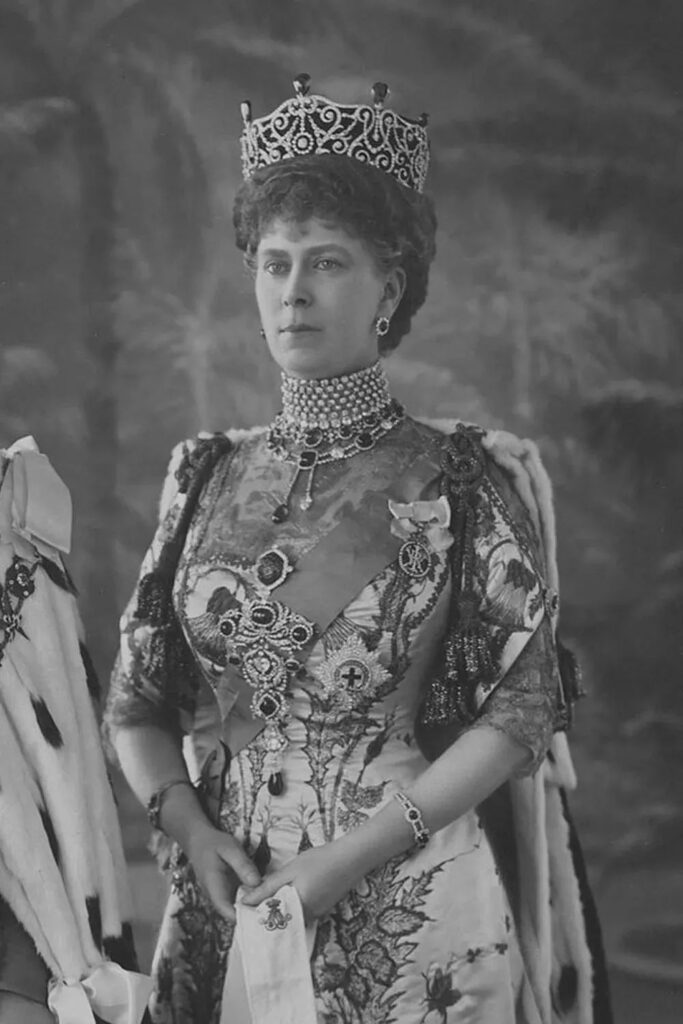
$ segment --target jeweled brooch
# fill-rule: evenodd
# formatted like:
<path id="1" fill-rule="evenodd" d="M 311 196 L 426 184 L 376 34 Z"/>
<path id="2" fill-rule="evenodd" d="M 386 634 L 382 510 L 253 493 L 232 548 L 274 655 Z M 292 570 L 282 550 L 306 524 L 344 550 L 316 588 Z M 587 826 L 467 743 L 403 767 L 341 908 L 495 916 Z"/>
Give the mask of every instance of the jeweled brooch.
<path id="1" fill-rule="evenodd" d="M 227 662 L 240 668 L 244 677 L 253 690 L 251 705 L 252 714 L 266 725 L 261 741 L 266 753 L 263 765 L 263 773 L 271 794 L 277 796 L 283 792 L 282 759 L 287 743 L 284 729 L 289 716 L 287 689 L 290 678 L 302 667 L 297 655 L 314 640 L 316 626 L 303 616 L 294 612 L 282 603 L 265 597 L 246 600 L 239 609 L 229 608 L 219 619 L 219 630 L 224 638 Z M 276 579 L 275 571 L 267 579 Z"/>
<path id="2" fill-rule="evenodd" d="M 398 553 L 397 559 L 400 570 L 407 576 L 415 580 L 425 579 L 433 565 L 435 553 L 447 550 L 453 544 L 453 537 L 449 529 L 451 516 L 449 502 L 444 495 L 435 500 L 398 503 L 389 498 L 388 505 L 393 518 L 390 529 L 392 534 L 403 541 Z"/>
<path id="3" fill-rule="evenodd" d="M 255 574 L 259 585 L 269 592 L 282 584 L 294 569 L 294 565 L 283 551 L 275 546 L 263 552 L 258 558 L 255 564 Z"/>

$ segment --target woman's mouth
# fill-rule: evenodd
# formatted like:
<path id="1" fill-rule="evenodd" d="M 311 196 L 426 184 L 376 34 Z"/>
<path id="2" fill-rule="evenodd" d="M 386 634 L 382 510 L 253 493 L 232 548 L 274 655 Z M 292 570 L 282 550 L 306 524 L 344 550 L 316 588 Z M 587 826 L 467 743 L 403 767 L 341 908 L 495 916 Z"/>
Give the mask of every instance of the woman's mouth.
<path id="1" fill-rule="evenodd" d="M 297 334 L 311 332 L 317 332 L 321 329 L 304 323 L 293 323 L 284 326 L 279 329 L 280 333 Z"/>

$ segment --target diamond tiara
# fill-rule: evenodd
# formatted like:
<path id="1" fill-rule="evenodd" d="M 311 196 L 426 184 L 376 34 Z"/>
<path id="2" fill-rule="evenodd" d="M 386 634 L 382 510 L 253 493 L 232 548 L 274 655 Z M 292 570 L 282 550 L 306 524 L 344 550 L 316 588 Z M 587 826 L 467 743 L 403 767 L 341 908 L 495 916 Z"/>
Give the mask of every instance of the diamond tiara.
<path id="1" fill-rule="evenodd" d="M 418 120 L 406 118 L 383 106 L 389 90 L 383 82 L 373 85 L 373 105 L 341 105 L 321 96 L 309 94 L 310 75 L 301 74 L 294 80 L 295 96 L 281 104 L 269 115 L 252 120 L 251 104 L 247 102 L 241 104 L 244 127 L 241 139 L 243 177 L 248 180 L 257 169 L 294 157 L 323 154 L 335 154 L 354 158 L 390 174 L 401 184 L 419 192 L 423 192 L 429 161 L 429 144 L 426 131 L 427 115 L 423 113 Z"/>

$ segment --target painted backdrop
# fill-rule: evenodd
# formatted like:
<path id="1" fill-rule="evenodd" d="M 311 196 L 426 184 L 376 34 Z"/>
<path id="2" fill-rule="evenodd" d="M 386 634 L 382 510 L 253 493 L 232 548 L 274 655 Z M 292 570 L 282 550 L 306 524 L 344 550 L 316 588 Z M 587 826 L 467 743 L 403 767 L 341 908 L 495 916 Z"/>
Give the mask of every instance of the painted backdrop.
<path id="1" fill-rule="evenodd" d="M 96 662 L 105 678 L 116 644 L 116 623 L 152 528 L 158 490 L 171 444 L 199 429 L 268 421 L 276 409 L 276 376 L 260 341 L 250 286 L 231 238 L 231 199 L 239 179 L 239 102 L 249 97 L 258 116 L 290 94 L 293 75 L 308 70 L 315 89 L 341 100 L 364 101 L 376 79 L 390 83 L 392 104 L 407 115 L 429 111 L 433 152 L 431 184 L 439 212 L 439 252 L 427 305 L 388 367 L 397 393 L 419 415 L 458 416 L 536 436 L 557 486 L 564 634 L 581 655 L 589 697 L 579 710 L 576 746 L 584 783 L 579 806 L 592 872 L 602 885 L 614 961 L 625 943 L 646 957 L 668 958 L 677 932 L 646 921 L 639 939 L 620 921 L 614 878 L 646 879 L 645 917 L 670 916 L 674 890 L 681 894 L 682 815 L 674 779 L 682 767 L 683 698 L 680 677 L 683 552 L 678 511 L 683 499 L 683 300 L 680 289 L 683 246 L 683 6 L 671 0 L 419 0 L 0 0 L 0 445 L 32 432 L 68 482 L 75 498 L 76 526 L 72 564 Z"/>

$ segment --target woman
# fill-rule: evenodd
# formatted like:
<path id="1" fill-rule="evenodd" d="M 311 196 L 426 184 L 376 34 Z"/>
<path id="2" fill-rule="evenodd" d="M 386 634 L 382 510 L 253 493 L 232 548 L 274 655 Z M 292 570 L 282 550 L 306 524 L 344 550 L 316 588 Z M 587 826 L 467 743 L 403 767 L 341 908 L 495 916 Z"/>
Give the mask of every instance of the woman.
<path id="1" fill-rule="evenodd" d="M 374 107 L 343 106 L 309 94 L 307 76 L 299 76 L 295 98 L 256 122 L 245 104 L 244 183 L 235 203 L 236 240 L 253 275 L 263 337 L 282 372 L 282 411 L 269 428 L 237 431 L 183 444 L 173 454 L 162 499 L 159 529 L 145 560 L 137 593 L 123 618 L 121 654 L 110 694 L 109 723 L 123 770 L 157 826 L 175 841 L 172 891 L 157 946 L 152 1017 L 157 1022 L 237 1021 L 241 984 L 255 1022 L 495 1022 L 606 1021 L 608 1013 L 580 907 L 579 883 L 568 852 L 573 839 L 558 794 L 572 776 L 564 745 L 553 733 L 567 725 L 570 698 L 557 670 L 552 512 L 545 478 L 531 445 L 457 424 L 429 425 L 411 419 L 391 397 L 379 358 L 397 345 L 425 297 L 436 232 L 432 205 L 422 194 L 428 154 L 425 126 L 383 109 L 386 87 L 376 85 Z M 306 939 L 285 937 L 304 914 Z M 560 921 L 549 914 L 550 888 Z"/>

